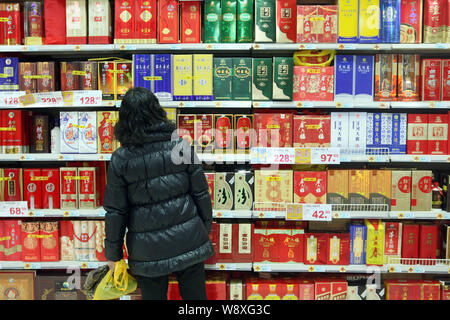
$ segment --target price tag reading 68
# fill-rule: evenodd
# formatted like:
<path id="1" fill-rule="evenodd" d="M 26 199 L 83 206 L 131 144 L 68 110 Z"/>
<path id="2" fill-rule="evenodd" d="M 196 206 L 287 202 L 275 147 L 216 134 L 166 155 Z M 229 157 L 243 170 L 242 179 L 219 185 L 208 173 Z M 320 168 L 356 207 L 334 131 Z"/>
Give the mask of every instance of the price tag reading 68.
<path id="1" fill-rule="evenodd" d="M 13 217 L 28 216 L 28 211 L 27 202 L 25 201 L 7 201 L 5 202 L 0 202 L 0 216 L 3 217 Z"/>

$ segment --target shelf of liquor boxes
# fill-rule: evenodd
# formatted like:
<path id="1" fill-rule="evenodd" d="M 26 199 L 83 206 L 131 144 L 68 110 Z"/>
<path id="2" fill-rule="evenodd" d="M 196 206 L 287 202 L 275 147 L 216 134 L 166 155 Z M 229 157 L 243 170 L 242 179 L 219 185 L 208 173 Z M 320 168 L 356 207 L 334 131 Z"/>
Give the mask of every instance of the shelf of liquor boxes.
<path id="1" fill-rule="evenodd" d="M 257 272 L 309 272 L 344 273 L 396 273 L 437 274 L 446 274 L 450 273 L 450 259 L 401 259 L 403 264 L 400 264 L 400 258 L 397 263 L 388 263 L 382 266 L 360 265 L 309 265 L 301 263 L 273 263 L 267 262 L 257 263 L 253 263 L 253 270 Z"/>
<path id="2" fill-rule="evenodd" d="M 109 161 L 111 158 L 111 154 L 67 154 L 37 153 L 28 153 L 24 154 L 0 154 L 0 161 Z"/>
<path id="3" fill-rule="evenodd" d="M 68 54 L 76 52 L 106 52 L 111 53 L 125 51 L 169 51 L 173 50 L 188 51 L 214 50 L 241 51 L 247 51 L 252 49 L 260 51 L 284 51 L 307 50 L 347 50 L 351 51 L 386 50 L 412 51 L 416 52 L 425 51 L 433 51 L 448 50 L 450 47 L 450 43 L 418 44 L 371 44 L 345 43 L 321 43 L 313 44 L 293 43 L 289 44 L 285 43 L 197 43 L 151 44 L 117 44 L 97 45 L 4 45 L 0 45 L 0 52 L 9 53 L 13 53 L 17 52 L 38 54 L 41 53 L 63 53 Z"/>

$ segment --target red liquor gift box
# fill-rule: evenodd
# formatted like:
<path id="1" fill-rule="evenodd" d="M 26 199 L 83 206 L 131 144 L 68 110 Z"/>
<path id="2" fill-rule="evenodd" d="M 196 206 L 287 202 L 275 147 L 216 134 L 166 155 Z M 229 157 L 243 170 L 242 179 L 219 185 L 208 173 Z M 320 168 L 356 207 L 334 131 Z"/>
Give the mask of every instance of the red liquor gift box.
<path id="1" fill-rule="evenodd" d="M 201 43 L 201 1 L 182 1 L 181 4 L 181 27 L 180 31 L 181 35 L 181 43 Z"/>
<path id="2" fill-rule="evenodd" d="M 297 36 L 297 0 L 276 0 L 276 21 L 277 25 L 276 36 L 276 42 L 287 43 L 295 43 Z"/>
<path id="3" fill-rule="evenodd" d="M 62 261 L 74 261 L 74 233 L 73 222 L 69 220 L 60 220 L 60 256 Z"/>
<path id="4" fill-rule="evenodd" d="M 214 254 L 203 263 L 205 264 L 217 264 L 216 253 L 218 249 L 218 224 L 214 221 L 213 221 L 210 233 L 209 232 L 209 237 L 212 244 L 214 250 Z"/>
<path id="5" fill-rule="evenodd" d="M 259 279 L 248 279 L 246 285 L 246 300 L 264 300 L 264 299 L 267 295 L 269 291 L 268 284 L 265 280 Z"/>
<path id="6" fill-rule="evenodd" d="M 208 152 L 208 153 L 212 152 L 213 147 L 214 143 L 214 120 L 212 114 L 204 114 L 202 115 L 196 115 L 195 118 L 195 136 L 194 134 L 195 139 L 195 143 L 197 151 Z"/>
<path id="7" fill-rule="evenodd" d="M 60 205 L 61 209 L 78 209 L 78 191 L 77 186 L 78 186 L 76 178 L 77 176 L 77 168 L 73 167 L 72 168 L 68 167 L 69 168 L 60 168 L 60 197 L 61 203 Z"/>
<path id="8" fill-rule="evenodd" d="M 419 237 L 420 231 L 419 233 L 420 226 L 411 224 L 404 224 L 402 232 L 402 248 L 401 252 L 402 258 L 407 259 L 403 264 L 415 264 L 416 260 L 411 258 L 419 258 Z"/>
<path id="9" fill-rule="evenodd" d="M 294 115 L 294 147 L 330 147 L 330 138 L 331 116 L 327 115 L 320 115 L 316 116 L 312 115 Z"/>
<path id="10" fill-rule="evenodd" d="M 42 200 L 44 209 L 60 209 L 60 186 L 59 169 L 56 168 L 48 169 L 43 168 L 41 174 L 43 178 L 42 183 Z"/>
<path id="11" fill-rule="evenodd" d="M 407 154 L 428 154 L 428 114 L 408 114 L 408 124 L 407 147 Z"/>
<path id="12" fill-rule="evenodd" d="M 333 280 L 332 283 L 332 289 L 331 296 L 330 300 L 347 300 L 347 291 L 348 285 L 346 280 Z"/>
<path id="13" fill-rule="evenodd" d="M 205 172 L 205 176 L 208 184 L 209 189 L 208 190 L 211 197 L 212 207 L 214 210 L 214 183 L 215 173 L 213 172 Z"/>
<path id="14" fill-rule="evenodd" d="M 327 171 L 294 171 L 294 202 L 299 203 L 322 204 L 326 204 L 327 182 Z"/>
<path id="15" fill-rule="evenodd" d="M 419 281 L 413 280 L 385 280 L 386 296 L 386 300 L 420 300 L 422 286 Z"/>
<path id="16" fill-rule="evenodd" d="M 446 22 L 448 18 L 448 11 L 446 11 L 447 4 L 447 0 L 425 0 L 424 2 L 423 31 L 424 29 L 423 40 L 424 43 L 440 43 L 445 42 L 444 40 Z"/>
<path id="17" fill-rule="evenodd" d="M 1 18 L 5 18 L 8 20 L 0 22 L 0 28 L 4 33 L 2 34 L 0 39 L 4 45 L 21 45 L 22 43 L 23 24 L 21 21 L 21 9 L 19 3 L 6 3 L 1 5 L 1 10 L 0 12 Z"/>
<path id="18" fill-rule="evenodd" d="M 400 39 L 400 43 L 422 43 L 422 33 L 423 11 L 423 1 L 411 0 L 405 0 L 401 2 L 401 22 Z"/>
<path id="19" fill-rule="evenodd" d="M 158 14 L 159 18 L 158 27 L 158 43 L 178 43 L 179 27 L 179 0 L 159 0 L 158 5 Z"/>
<path id="20" fill-rule="evenodd" d="M 424 101 L 439 101 L 441 97 L 441 89 L 442 83 L 441 84 L 442 59 L 423 59 L 421 69 L 421 77 L 422 99 Z"/>
<path id="21" fill-rule="evenodd" d="M 22 169 L 15 168 L 13 169 L 8 169 L 4 168 L 6 169 L 2 169 L 3 173 L 2 182 L 1 180 L 2 186 L 1 190 L 3 190 L 3 194 L 1 198 L 5 201 L 23 201 L 23 186 Z"/>
<path id="22" fill-rule="evenodd" d="M 44 0 L 45 34 L 45 45 L 60 44 L 66 44 L 66 24 L 61 22 L 61 17 L 65 17 L 66 11 L 65 1 L 57 0 Z M 59 26 L 56 29 L 55 26 Z"/>
<path id="23" fill-rule="evenodd" d="M 96 168 L 89 168 L 78 168 L 78 172 L 79 180 L 77 180 L 79 193 L 79 209 L 95 209 L 97 206 L 98 191 L 97 190 L 97 179 Z"/>
<path id="24" fill-rule="evenodd" d="M 207 280 L 206 283 L 206 291 L 208 300 L 226 300 L 227 287 L 227 283 L 225 279 L 221 280 Z"/>
<path id="25" fill-rule="evenodd" d="M 27 262 L 33 262 L 40 261 L 40 253 L 41 245 L 39 222 L 24 222 L 22 221 L 21 225 L 22 247 L 22 261 Z"/>
<path id="26" fill-rule="evenodd" d="M 441 281 L 441 300 L 450 300 L 450 281 Z"/>
<path id="27" fill-rule="evenodd" d="M 105 225 L 105 221 L 95 221 L 95 232 L 96 252 L 96 260 L 99 261 L 107 261 L 106 257 L 105 256 L 105 240 L 106 236 Z"/>
<path id="28" fill-rule="evenodd" d="M 321 43 L 337 43 L 338 15 L 338 6 L 332 5 L 327 5 L 325 6 L 319 6 L 319 19 L 323 19 L 323 30 L 319 30 L 318 42 Z"/>
<path id="29" fill-rule="evenodd" d="M 135 14 L 135 6 L 137 1 L 123 0 L 115 0 L 115 43 L 131 43 L 133 38 L 135 40 L 135 23 L 136 19 Z"/>
<path id="30" fill-rule="evenodd" d="M 318 10 L 319 12 L 318 6 L 312 5 L 308 6 L 306 5 L 297 6 L 297 43 L 315 43 L 319 42 L 319 34 L 317 34 L 315 28 L 313 28 L 316 23 L 314 20 L 318 15 Z"/>
<path id="31" fill-rule="evenodd" d="M 441 100 L 444 101 L 450 101 L 450 59 L 445 59 L 443 60 L 442 61 L 442 96 Z M 449 35 L 450 33 L 450 26 L 448 27 L 449 31 Z M 450 13 L 449 15 L 449 21 L 450 19 Z M 449 3 L 449 7 L 450 9 L 450 5 Z"/>
<path id="32" fill-rule="evenodd" d="M 441 285 L 439 281 L 426 280 L 422 280 L 422 291 L 421 300 L 441 300 Z"/>
<path id="33" fill-rule="evenodd" d="M 281 113 L 275 114 L 267 113 L 254 113 L 254 127 L 257 137 L 257 147 L 292 147 L 292 132 L 293 118 L 291 113 Z"/>
<path id="34" fill-rule="evenodd" d="M 215 152 L 221 152 L 227 150 L 233 150 L 234 146 L 233 147 L 234 138 L 233 115 L 214 115 L 215 143 Z"/>
<path id="35" fill-rule="evenodd" d="M 23 169 L 24 189 L 24 200 L 27 201 L 28 207 L 30 209 L 43 209 L 42 202 L 42 181 L 44 177 L 41 176 L 41 169 Z"/>
<path id="36" fill-rule="evenodd" d="M 315 284 L 313 280 L 299 280 L 299 300 L 315 300 Z"/>
<path id="37" fill-rule="evenodd" d="M 136 32 L 135 37 L 139 43 L 156 43 L 157 35 L 157 21 L 158 17 L 157 12 L 157 0 L 136 0 L 136 11 L 135 15 L 136 21 L 135 20 L 136 28 Z"/>
<path id="38" fill-rule="evenodd" d="M 318 233 L 305 233 L 304 250 L 304 263 L 310 265 L 323 265 L 327 264 L 328 258 L 327 260 L 328 246 L 328 234 L 322 233 L 324 234 Z"/>
<path id="39" fill-rule="evenodd" d="M 180 137 L 184 139 L 192 146 L 195 140 L 195 115 L 185 114 L 178 114 L 178 133 Z"/>
<path id="40" fill-rule="evenodd" d="M 314 290 L 315 294 L 315 299 L 313 300 L 331 300 L 332 290 L 332 280 L 322 279 L 318 280 L 314 280 L 314 286 L 315 286 Z"/>
<path id="41" fill-rule="evenodd" d="M 320 67 L 298 66 L 294 66 L 293 91 L 293 101 L 333 101 L 334 97 L 334 71 L 333 67 Z"/>
<path id="42" fill-rule="evenodd" d="M 5 243 L 7 239 L 4 228 L 4 225 L 2 220 L 0 220 L 0 261 L 4 261 L 5 259 L 4 253 L 5 249 Z"/>
<path id="43" fill-rule="evenodd" d="M 447 114 L 428 114 L 428 154 L 444 155 L 448 154 L 448 143 L 447 145 L 448 137 L 448 118 Z"/>
<path id="44" fill-rule="evenodd" d="M 347 233 L 338 233 L 334 234 L 329 234 L 328 243 L 328 249 L 327 260 L 328 258 L 327 265 L 349 265 L 350 253 L 350 235 Z"/>
<path id="45" fill-rule="evenodd" d="M 233 262 L 237 262 L 246 263 L 252 262 L 252 236 L 254 227 L 252 223 L 234 223 L 233 226 Z"/>
<path id="46" fill-rule="evenodd" d="M 218 223 L 218 238 L 217 242 L 218 244 L 218 249 L 216 252 L 216 259 L 217 263 L 226 263 L 233 262 L 233 241 L 234 237 L 233 230 L 233 224 L 227 223 Z"/>
<path id="47" fill-rule="evenodd" d="M 256 139 L 254 130 L 253 129 L 253 115 L 234 115 L 234 126 L 236 134 L 236 139 L 235 144 L 237 153 L 241 152 L 248 153 L 250 149 L 254 146 L 254 143 Z"/>
<path id="48" fill-rule="evenodd" d="M 254 229 L 253 238 L 253 262 L 278 262 L 278 258 L 279 254 L 278 252 L 279 246 L 277 230 L 265 229 Z"/>
<path id="49" fill-rule="evenodd" d="M 280 232 L 277 243 L 279 256 L 277 261 L 283 263 L 286 262 L 292 262 L 303 263 L 304 255 L 304 230 L 288 230 L 278 230 L 282 232 Z"/>
<path id="50" fill-rule="evenodd" d="M 281 280 L 281 300 L 299 300 L 299 284 L 297 279 L 284 279 L 286 280 Z"/>
<path id="51" fill-rule="evenodd" d="M 420 231 L 419 254 L 419 258 L 424 259 L 437 259 L 438 249 L 438 226 L 434 224 L 420 224 Z M 436 263 L 433 261 L 425 261 L 424 264 L 429 265 L 433 265 Z"/>
<path id="52" fill-rule="evenodd" d="M 59 221 L 46 221 L 40 223 L 40 251 L 41 257 L 40 261 L 60 261 L 59 235 Z"/>
<path id="53" fill-rule="evenodd" d="M 22 247 L 21 224 L 21 220 L 8 220 L 3 220 L 4 236 L 6 239 L 4 243 L 4 256 L 6 261 L 22 261 Z"/>
<path id="54" fill-rule="evenodd" d="M 24 111 L 18 110 L 1 110 L 1 114 L 0 127 L 4 128 L 0 131 L 1 139 L 2 153 L 9 153 L 13 154 L 24 153 L 28 152 L 29 142 L 27 138 L 28 131 L 24 128 L 30 128 L 26 126 L 28 113 Z"/>

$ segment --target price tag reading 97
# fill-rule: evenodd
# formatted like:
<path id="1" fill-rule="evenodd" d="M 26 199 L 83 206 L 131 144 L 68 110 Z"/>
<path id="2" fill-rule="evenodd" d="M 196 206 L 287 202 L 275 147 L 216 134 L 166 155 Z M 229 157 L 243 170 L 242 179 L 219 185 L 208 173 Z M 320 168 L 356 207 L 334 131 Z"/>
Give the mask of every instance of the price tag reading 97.
<path id="1" fill-rule="evenodd" d="M 311 164 L 340 164 L 340 149 L 338 148 L 311 148 Z"/>

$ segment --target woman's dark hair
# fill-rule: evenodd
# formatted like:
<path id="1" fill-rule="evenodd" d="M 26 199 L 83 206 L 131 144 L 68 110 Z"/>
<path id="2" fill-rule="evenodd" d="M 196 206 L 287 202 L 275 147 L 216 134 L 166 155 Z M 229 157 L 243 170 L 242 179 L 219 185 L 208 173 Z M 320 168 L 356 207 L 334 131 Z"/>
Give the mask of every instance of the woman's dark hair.
<path id="1" fill-rule="evenodd" d="M 119 120 L 115 127 L 114 132 L 115 138 L 123 145 L 139 145 L 143 144 L 146 136 L 152 131 L 152 127 L 166 123 L 170 127 L 175 125 L 170 121 L 168 119 L 165 110 L 161 107 L 157 98 L 152 92 L 145 88 L 141 87 L 136 87 L 128 90 L 121 103 L 119 114 Z"/>

